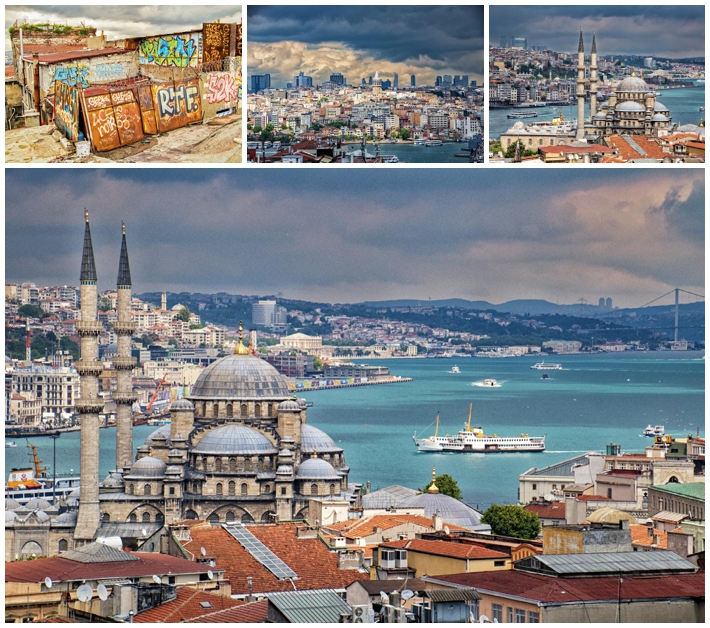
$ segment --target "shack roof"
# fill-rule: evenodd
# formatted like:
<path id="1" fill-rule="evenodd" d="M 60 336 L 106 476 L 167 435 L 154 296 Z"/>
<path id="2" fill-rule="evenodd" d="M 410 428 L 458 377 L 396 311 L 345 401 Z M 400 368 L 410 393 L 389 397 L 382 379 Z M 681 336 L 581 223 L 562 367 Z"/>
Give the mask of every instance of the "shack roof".
<path id="1" fill-rule="evenodd" d="M 40 64 L 45 65 L 86 58 L 98 57 L 102 56 L 133 52 L 131 50 L 120 48 L 100 48 L 102 49 L 88 50 L 89 49 L 54 53 L 50 53 L 38 54 Z M 30 61 L 34 58 L 32 54 L 25 54 L 23 58 L 26 61 Z"/>

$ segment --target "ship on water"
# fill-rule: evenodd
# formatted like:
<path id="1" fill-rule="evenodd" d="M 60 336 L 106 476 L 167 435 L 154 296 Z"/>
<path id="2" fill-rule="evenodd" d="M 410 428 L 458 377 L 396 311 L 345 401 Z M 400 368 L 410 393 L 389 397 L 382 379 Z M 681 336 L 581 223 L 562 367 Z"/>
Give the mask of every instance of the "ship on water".
<path id="1" fill-rule="evenodd" d="M 414 434 L 413 439 L 419 452 L 450 452 L 473 453 L 537 452 L 545 451 L 545 436 L 537 437 L 531 437 L 527 434 L 522 434 L 518 437 L 499 437 L 495 434 L 491 436 L 486 436 L 481 427 L 471 427 L 472 411 L 472 404 L 470 404 L 468 421 L 465 427 L 454 436 L 446 435 L 442 437 L 438 437 L 439 422 L 440 416 L 436 416 L 436 427 L 434 435 L 426 438 L 419 438 Z"/>
<path id="2" fill-rule="evenodd" d="M 547 363 L 543 361 L 534 365 L 529 368 L 539 370 L 562 370 L 562 365 L 558 363 Z"/>

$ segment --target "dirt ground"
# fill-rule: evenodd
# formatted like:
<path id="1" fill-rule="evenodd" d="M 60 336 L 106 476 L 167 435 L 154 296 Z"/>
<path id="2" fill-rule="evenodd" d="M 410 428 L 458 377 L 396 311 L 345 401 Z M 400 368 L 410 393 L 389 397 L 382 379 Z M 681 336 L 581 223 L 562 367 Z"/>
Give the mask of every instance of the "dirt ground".
<path id="1" fill-rule="evenodd" d="M 242 118 L 240 113 L 222 118 L 217 118 L 206 124 L 198 124 L 177 129 L 161 135 L 151 136 L 134 144 L 97 154 L 93 153 L 88 157 L 77 157 L 73 147 L 66 148 L 61 141 L 61 135 L 51 126 L 5 130 L 5 163 L 242 163 Z"/>

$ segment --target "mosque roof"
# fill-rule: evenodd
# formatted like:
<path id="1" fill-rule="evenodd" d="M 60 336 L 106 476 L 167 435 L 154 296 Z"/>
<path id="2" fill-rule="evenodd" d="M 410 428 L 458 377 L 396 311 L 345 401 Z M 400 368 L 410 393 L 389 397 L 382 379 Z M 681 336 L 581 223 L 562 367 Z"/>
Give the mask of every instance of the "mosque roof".
<path id="1" fill-rule="evenodd" d="M 125 477 L 128 478 L 137 478 L 156 479 L 164 477 L 167 465 L 164 461 L 156 457 L 150 456 L 144 456 L 135 462 L 132 466 L 129 472 Z"/>
<path id="2" fill-rule="evenodd" d="M 156 430 L 151 433 L 146 439 L 143 446 L 150 446 L 157 440 L 165 440 L 170 438 L 171 425 L 167 424 L 162 426 Z"/>
<path id="3" fill-rule="evenodd" d="M 660 113 L 657 113 L 652 116 L 652 121 L 666 122 L 670 121 L 668 117 Z"/>
<path id="4" fill-rule="evenodd" d="M 194 410 L 194 406 L 188 399 L 184 398 L 180 398 L 173 403 L 170 407 L 170 411 L 179 410 L 191 411 Z"/>
<path id="5" fill-rule="evenodd" d="M 481 513 L 464 503 L 452 497 L 439 493 L 421 493 L 405 499 L 397 505 L 404 507 L 410 506 L 417 507 L 424 507 L 424 515 L 429 518 L 438 513 L 446 523 L 450 523 L 471 529 L 481 525 L 480 519 Z"/>
<path id="6" fill-rule="evenodd" d="M 192 453 L 203 454 L 276 454 L 277 450 L 267 438 L 254 429 L 241 425 L 233 424 L 218 428 L 205 434 L 193 449 Z"/>
<path id="7" fill-rule="evenodd" d="M 284 400 L 288 398 L 288 380 L 266 361 L 254 356 L 234 354 L 216 361 L 204 369 L 192 388 L 190 400 L 213 400 L 217 399 L 242 400 Z"/>
<path id="8" fill-rule="evenodd" d="M 327 461 L 319 458 L 309 458 L 300 464 L 295 475 L 296 479 L 307 479 L 338 480 L 342 478 Z"/>
<path id="9" fill-rule="evenodd" d="M 661 111 L 659 112 L 669 111 L 667 107 L 657 100 L 654 104 L 654 111 Z"/>
<path id="10" fill-rule="evenodd" d="M 620 103 L 616 108 L 617 111 L 628 112 L 642 112 L 646 109 L 640 104 L 636 102 L 632 101 L 628 101 Z"/>
<path id="11" fill-rule="evenodd" d="M 638 77 L 632 75 L 624 79 L 616 86 L 615 90 L 617 93 L 624 92 L 649 92 L 651 89 L 642 78 Z"/>
<path id="12" fill-rule="evenodd" d="M 5 497 L 5 509 L 7 510 L 14 509 L 20 506 L 20 503 L 15 500 L 12 498 Z"/>
<path id="13" fill-rule="evenodd" d="M 628 513 L 608 507 L 600 508 L 589 515 L 588 520 L 592 523 L 612 523 L 617 524 L 622 520 L 627 520 L 634 524 L 636 523 L 636 519 Z"/>
<path id="14" fill-rule="evenodd" d="M 311 453 L 315 449 L 319 452 L 343 452 L 342 448 L 338 447 L 331 437 L 321 430 L 309 424 L 303 424 L 301 427 L 301 451 Z"/>
<path id="15" fill-rule="evenodd" d="M 301 407 L 297 401 L 293 399 L 287 399 L 279 404 L 278 409 L 279 411 L 296 412 L 301 412 Z"/>

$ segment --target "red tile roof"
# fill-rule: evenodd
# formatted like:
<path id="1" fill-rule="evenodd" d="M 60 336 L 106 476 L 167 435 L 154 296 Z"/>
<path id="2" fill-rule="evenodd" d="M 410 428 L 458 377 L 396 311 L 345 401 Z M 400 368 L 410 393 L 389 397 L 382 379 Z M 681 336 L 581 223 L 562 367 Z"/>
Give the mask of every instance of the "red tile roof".
<path id="1" fill-rule="evenodd" d="M 659 143 L 652 138 L 640 135 L 636 135 L 630 136 L 633 142 L 639 146 L 647 154 L 643 155 L 636 151 L 621 135 L 611 135 L 606 140 L 609 145 L 619 151 L 621 157 L 626 160 L 639 159 L 662 159 L 670 156 L 670 153 L 664 152 Z"/>
<path id="2" fill-rule="evenodd" d="M 591 144 L 584 146 L 576 146 L 562 145 L 542 147 L 537 148 L 539 151 L 545 153 L 557 154 L 572 153 L 613 153 L 613 149 L 601 145 Z"/>
<path id="3" fill-rule="evenodd" d="M 195 574 L 206 573 L 210 570 L 210 566 L 163 554 L 147 553 L 131 553 L 140 560 L 131 560 L 119 562 L 83 563 L 70 560 L 60 557 L 56 557 L 27 561 L 10 562 L 5 564 L 5 582 L 27 582 L 34 583 L 41 582 L 47 577 L 57 580 L 103 579 L 108 578 L 136 577 L 166 574 Z"/>
<path id="4" fill-rule="evenodd" d="M 539 518 L 543 519 L 565 519 L 565 515 L 566 507 L 564 502 L 554 502 L 552 503 L 532 503 L 525 506 L 525 509 L 538 515 Z"/>
<path id="5" fill-rule="evenodd" d="M 361 519 L 349 520 L 326 526 L 327 530 L 335 530 L 341 532 L 341 536 L 353 539 L 366 537 L 376 533 L 376 528 L 380 528 L 384 531 L 403 525 L 412 524 L 420 526 L 428 531 L 433 531 L 434 527 L 431 518 L 418 515 L 404 514 L 389 514 L 385 515 L 376 515 Z M 464 528 L 452 525 L 448 525 L 449 528 L 455 530 L 464 530 Z"/>
<path id="6" fill-rule="evenodd" d="M 611 500 L 608 497 L 599 495 L 578 495 L 575 500 L 584 502 L 589 501 L 607 501 Z"/>
<path id="7" fill-rule="evenodd" d="M 621 579 L 614 577 L 562 578 L 528 573 L 514 570 L 494 571 L 436 576 L 436 580 L 444 581 L 477 588 L 482 593 L 513 595 L 545 603 L 586 602 L 601 600 L 624 600 L 683 598 L 705 598 L 705 573 L 634 577 L 625 576 Z"/>
<path id="8" fill-rule="evenodd" d="M 632 545 L 648 547 L 655 547 L 661 549 L 667 549 L 667 532 L 659 529 L 654 529 L 652 537 L 648 535 L 648 526 L 639 524 L 632 524 L 629 526 L 631 533 L 631 537 Z M 658 537 L 658 544 L 654 546 L 654 535 Z"/>
<path id="9" fill-rule="evenodd" d="M 280 523 L 247 526 L 248 530 L 270 549 L 296 573 L 298 578 L 294 582 L 298 590 L 329 588 L 343 588 L 356 580 L 369 578 L 368 574 L 353 570 L 339 570 L 337 554 L 331 552 L 319 538 L 298 538 L 296 530 L 300 524 Z M 252 577 L 253 593 L 293 590 L 293 586 L 289 580 L 279 580 L 250 554 L 242 545 L 220 526 L 213 526 L 205 522 L 191 522 L 190 533 L 192 540 L 181 544 L 193 554 L 198 554 L 201 547 L 205 547 L 207 554 L 215 558 L 216 568 L 225 570 L 225 577 L 230 580 L 233 594 L 248 594 L 247 577 Z"/>
<path id="10" fill-rule="evenodd" d="M 215 612 L 189 620 L 185 623 L 265 623 L 267 618 L 268 608 L 268 600 L 264 599 L 259 601 L 245 604 L 227 610 Z"/>
<path id="11" fill-rule="evenodd" d="M 456 558 L 476 560 L 481 559 L 500 559 L 509 558 L 508 554 L 489 549 L 476 545 L 445 541 L 416 539 L 410 540 L 404 539 L 380 544 L 380 547 L 391 548 L 406 549 L 412 551 Z"/>
<path id="12" fill-rule="evenodd" d="M 7 65 L 9 66 L 5 66 L 5 78 L 14 78 L 15 74 L 14 67 L 13 65 Z"/>
<path id="13" fill-rule="evenodd" d="M 177 590 L 177 599 L 165 603 L 159 606 L 137 614 L 132 620 L 137 623 L 176 623 L 202 616 L 207 613 L 211 613 L 230 609 L 236 606 L 244 605 L 242 602 L 213 593 L 187 587 L 182 587 Z M 204 608 L 200 603 L 209 603 L 212 608 Z"/>

